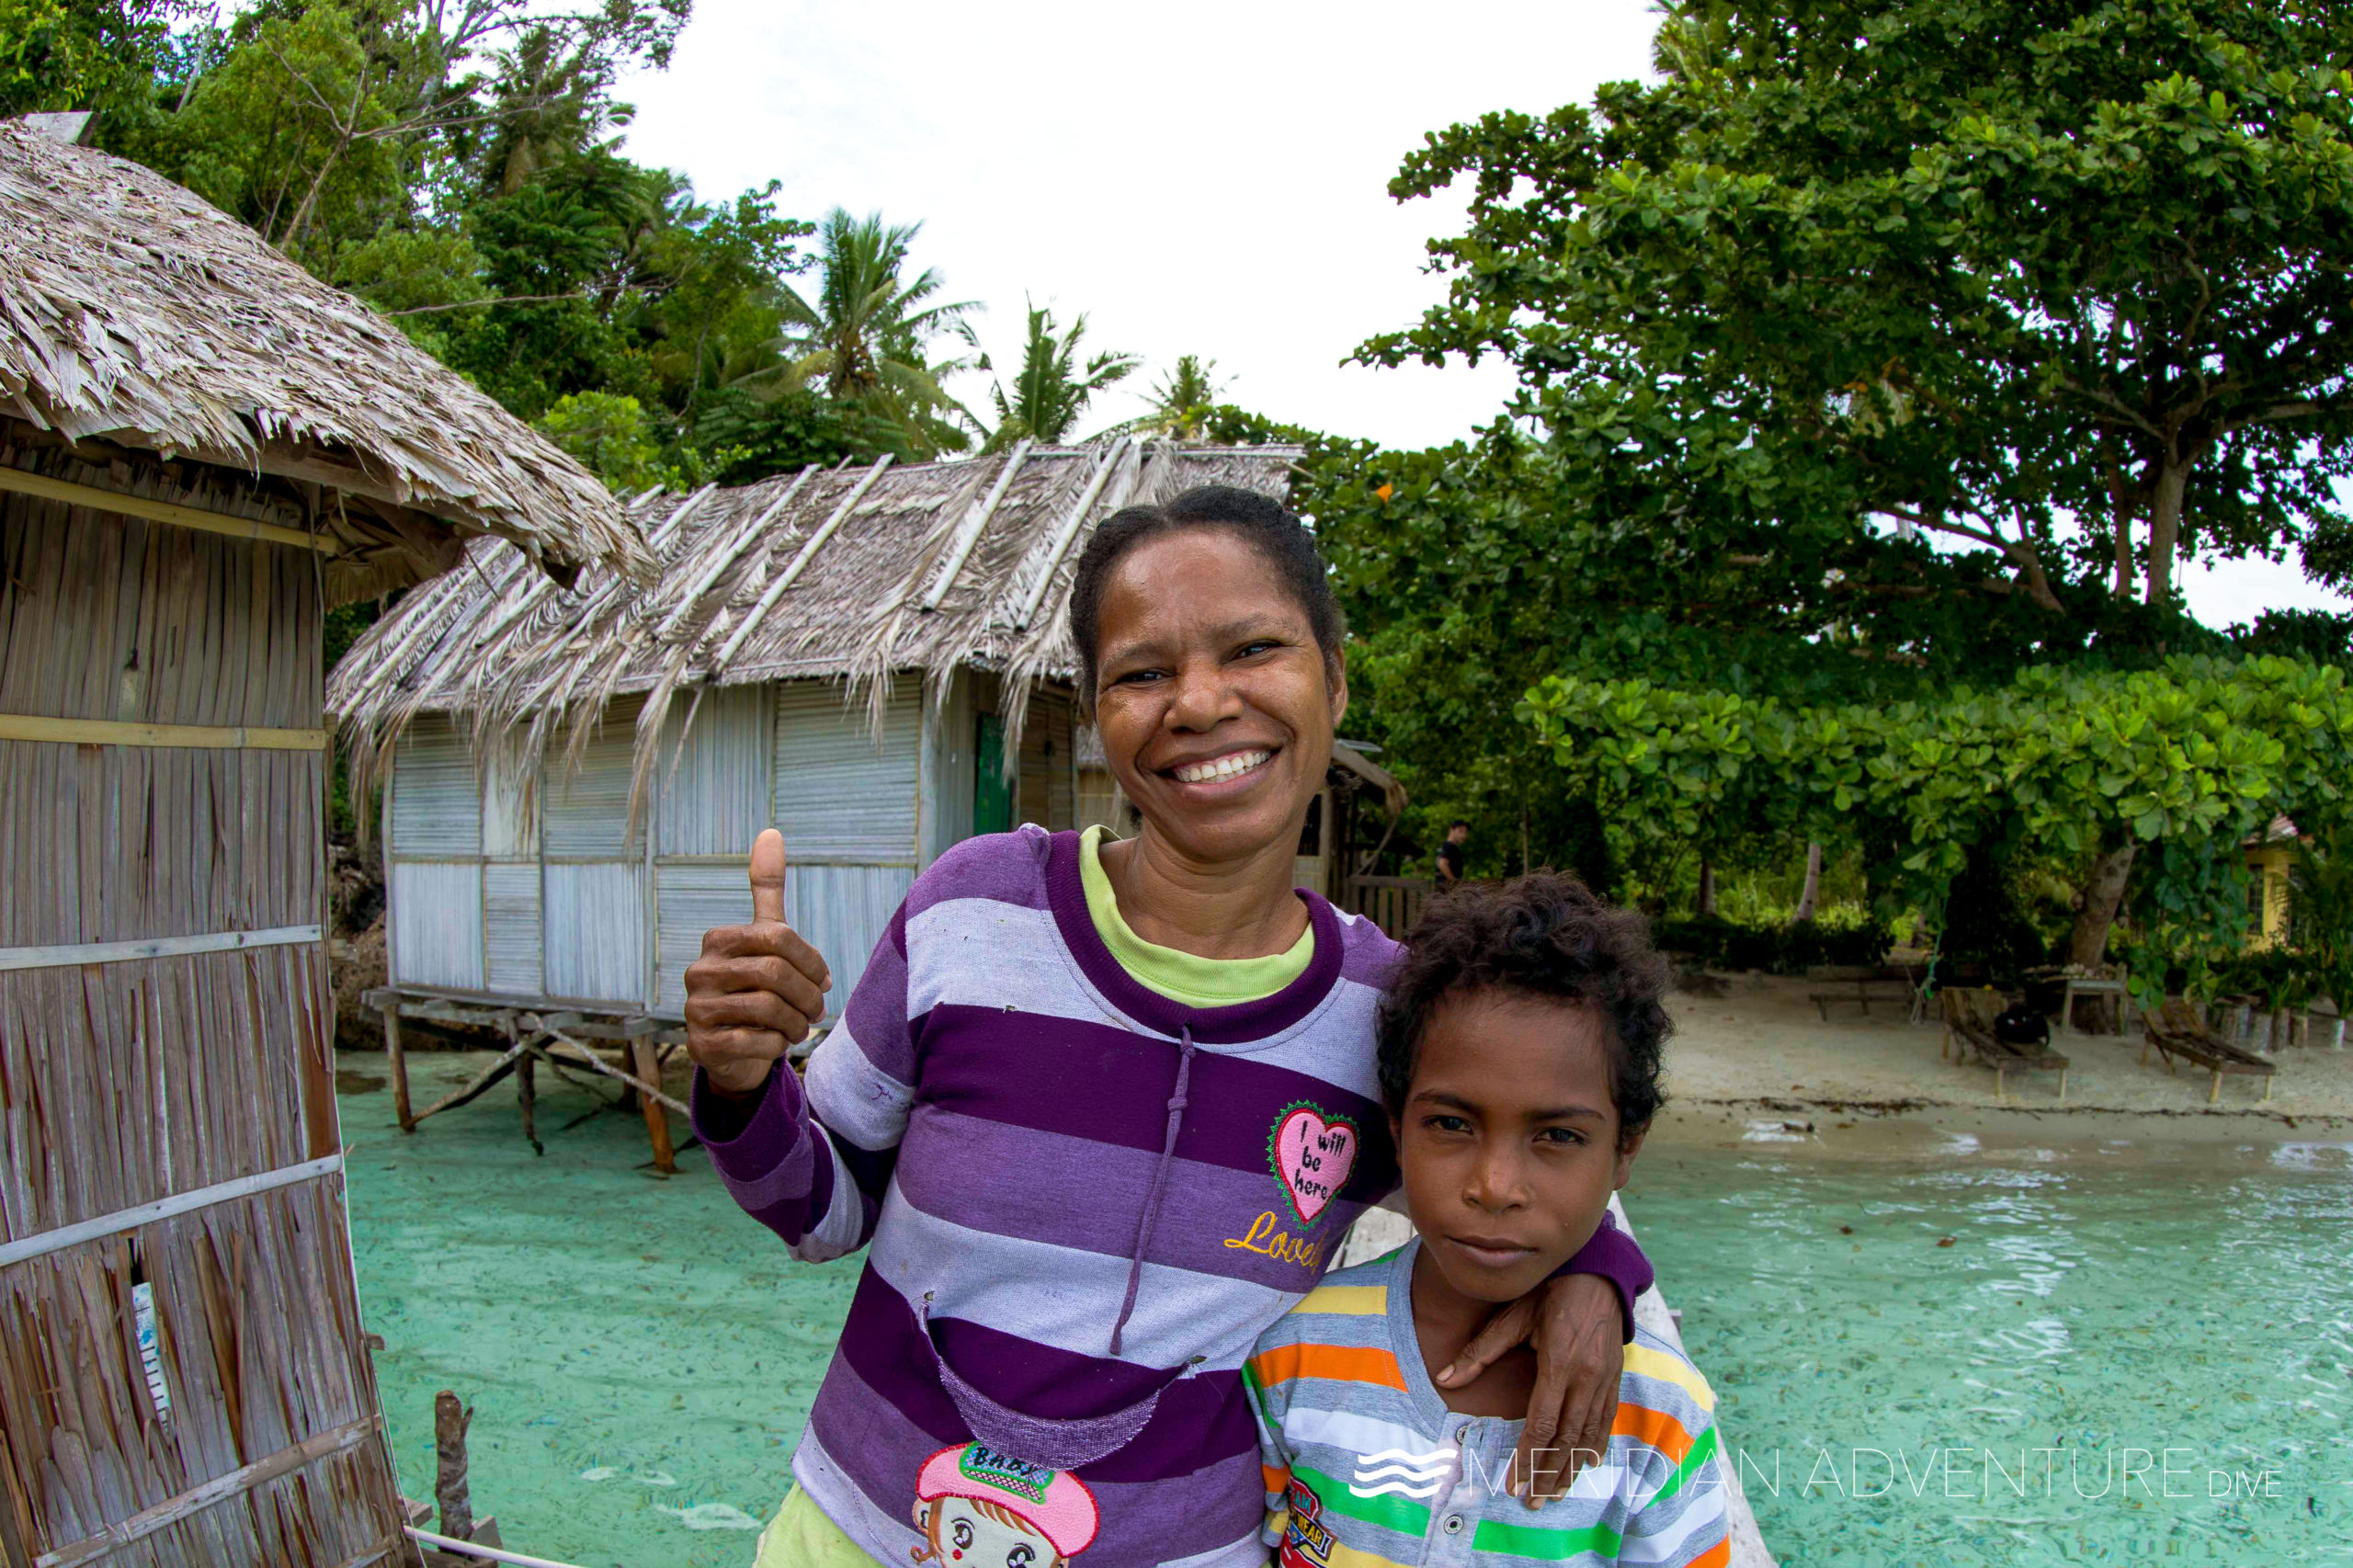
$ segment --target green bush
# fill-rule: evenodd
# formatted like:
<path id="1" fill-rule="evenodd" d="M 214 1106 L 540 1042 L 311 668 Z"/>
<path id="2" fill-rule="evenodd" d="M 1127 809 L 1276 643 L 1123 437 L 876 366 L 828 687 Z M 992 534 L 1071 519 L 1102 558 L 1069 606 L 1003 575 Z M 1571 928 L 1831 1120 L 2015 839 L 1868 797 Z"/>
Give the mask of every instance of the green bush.
<path id="1" fill-rule="evenodd" d="M 1653 940 L 1663 950 L 1694 955 L 1707 967 L 1724 970 L 1762 970 L 1778 974 L 1798 975 L 1817 965 L 1860 966 L 1881 962 L 1894 943 L 1891 929 L 1877 922 L 1841 926 L 1814 922 L 1780 925 L 1742 925 L 1718 917 L 1660 920 L 1653 924 Z"/>

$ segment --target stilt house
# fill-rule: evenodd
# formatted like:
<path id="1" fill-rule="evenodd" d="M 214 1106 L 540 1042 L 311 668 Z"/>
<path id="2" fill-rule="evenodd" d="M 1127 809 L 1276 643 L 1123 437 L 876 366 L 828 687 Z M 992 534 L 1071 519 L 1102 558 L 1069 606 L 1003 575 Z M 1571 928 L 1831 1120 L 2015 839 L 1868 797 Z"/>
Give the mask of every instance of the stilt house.
<path id="1" fill-rule="evenodd" d="M 529 572 L 503 541 L 472 545 L 472 565 L 411 596 L 342 662 L 329 697 L 359 767 L 384 778 L 392 1005 L 446 1003 L 676 1020 L 684 1007 L 683 976 L 708 927 L 750 917 L 745 868 L 752 837 L 774 824 L 789 843 L 789 918 L 828 956 L 842 1002 L 919 869 L 963 837 L 1032 821 L 1054 829 L 1080 824 L 1083 798 L 1108 821 L 1108 794 L 1083 790 L 1065 614 L 1072 566 L 1095 524 L 1121 506 L 1215 482 L 1282 494 L 1296 450 L 1185 446 L 1120 439 L 1072 449 L 1029 445 L 976 460 L 810 470 L 741 488 L 642 497 L 635 507 L 660 560 L 660 583 L 647 591 L 599 577 L 567 595 Z"/>
<path id="2" fill-rule="evenodd" d="M 532 574 L 642 562 L 642 546 L 598 483 L 357 301 L 324 288 L 236 222 L 143 167 L 0 122 L 0 1562 L 14 1568 L 279 1564 L 345 1568 L 409 1560 L 358 1310 L 344 1207 L 326 960 L 322 619 L 335 603 L 418 581 L 453 563 L 464 537 L 494 532 Z"/>

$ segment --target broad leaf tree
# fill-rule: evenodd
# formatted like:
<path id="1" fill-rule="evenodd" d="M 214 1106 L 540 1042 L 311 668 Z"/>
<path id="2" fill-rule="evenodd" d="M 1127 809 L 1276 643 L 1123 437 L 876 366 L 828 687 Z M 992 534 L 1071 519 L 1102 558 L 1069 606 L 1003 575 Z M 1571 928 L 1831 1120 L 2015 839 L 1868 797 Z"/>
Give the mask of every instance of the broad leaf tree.
<path id="1" fill-rule="evenodd" d="M 1366 345 L 1370 361 L 1508 358 L 1521 385 L 1506 420 L 1439 465 L 1406 463 L 1387 500 L 1345 512 L 1378 590 L 1360 627 L 1399 610 L 1398 641 L 1449 642 L 1448 617 L 1520 614 L 1495 602 L 1509 575 L 1531 578 L 1553 610 L 1563 667 L 1677 679 L 1713 645 L 1712 686 L 1817 702 L 1831 692 L 1884 702 L 2051 661 L 2135 666 L 2212 642 L 2178 612 L 2180 562 L 2304 546 L 2309 569 L 2342 572 L 2353 536 L 2335 487 L 2353 465 L 2346 394 L 2353 276 L 2353 6 L 2253 6 L 2213 0 L 2075 5 L 2029 0 L 1667 0 L 1655 81 L 1615 85 L 1544 118 L 1502 112 L 1431 136 L 1391 187 L 1403 199 L 1468 186 L 1469 227 L 1430 247 L 1450 293 L 1415 326 Z M 2079 949 L 2103 938 L 2137 848 L 2122 835 L 2087 848 Z"/>
<path id="2" fill-rule="evenodd" d="M 1392 187 L 1403 198 L 1471 182 L 1471 228 L 1432 246 L 1452 290 L 1418 326 L 1370 346 L 1376 358 L 1506 356 L 1522 374 L 1521 411 L 1590 454 L 1596 434 L 1666 495 L 1678 526 L 1729 537 L 1747 515 L 1835 535 L 1885 520 L 1995 553 L 2017 591 L 2064 616 L 2061 583 L 2094 582 L 2163 605 L 2184 556 L 2274 549 L 2347 526 L 2332 483 L 2353 471 L 2346 377 L 2353 368 L 2353 6 L 2177 0 L 2091 6 L 2018 0 L 1754 4 L 1671 0 L 1662 31 L 1663 81 L 1620 85 L 1541 119 L 1504 113 L 1433 136 Z"/>

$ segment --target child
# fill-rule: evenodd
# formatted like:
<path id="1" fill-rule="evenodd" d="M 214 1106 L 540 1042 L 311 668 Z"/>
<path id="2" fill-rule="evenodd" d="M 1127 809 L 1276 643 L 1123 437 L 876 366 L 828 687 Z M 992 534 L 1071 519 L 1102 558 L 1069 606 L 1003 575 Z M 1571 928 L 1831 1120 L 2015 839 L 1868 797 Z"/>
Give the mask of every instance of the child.
<path id="1" fill-rule="evenodd" d="M 1607 1452 L 1582 1471 L 1568 1496 L 1531 1510 L 1515 1495 L 1526 1483 L 1510 1471 L 1536 1369 L 1524 1346 L 1465 1385 L 1441 1389 L 1434 1381 L 1499 1303 L 1516 1300 L 1579 1249 L 1601 1223 L 1612 1191 L 1623 1186 L 1658 1104 L 1665 968 L 1636 915 L 1605 905 L 1574 880 L 1542 872 L 1507 883 L 1469 887 L 1431 903 L 1381 1004 L 1377 1064 L 1417 1240 L 1377 1261 L 1333 1274 L 1258 1339 L 1248 1370 L 1267 1475 L 1267 1540 L 1281 1568 L 1470 1563 L 1475 1557 L 1716 1568 L 1730 1561 L 1723 1498 L 1713 1471 L 1712 1392 L 1688 1360 L 1645 1330 L 1626 1346 L 1618 1415 Z"/>

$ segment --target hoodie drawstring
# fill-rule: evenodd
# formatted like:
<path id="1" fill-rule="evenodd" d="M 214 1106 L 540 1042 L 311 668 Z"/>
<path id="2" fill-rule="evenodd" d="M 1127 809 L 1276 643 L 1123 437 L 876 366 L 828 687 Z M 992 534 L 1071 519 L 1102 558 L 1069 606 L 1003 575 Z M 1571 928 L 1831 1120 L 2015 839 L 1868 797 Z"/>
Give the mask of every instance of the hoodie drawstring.
<path id="1" fill-rule="evenodd" d="M 1188 1026 L 1182 1029 L 1180 1062 L 1173 1093 L 1168 1101 L 1164 1145 L 1150 1190 L 1136 1239 L 1122 1306 L 1110 1337 L 1109 1354 L 1115 1358 L 1120 1354 L 1123 1331 L 1136 1305 L 1146 1248 L 1156 1223 L 1188 1096 L 1190 1064 L 1196 1049 Z"/>

